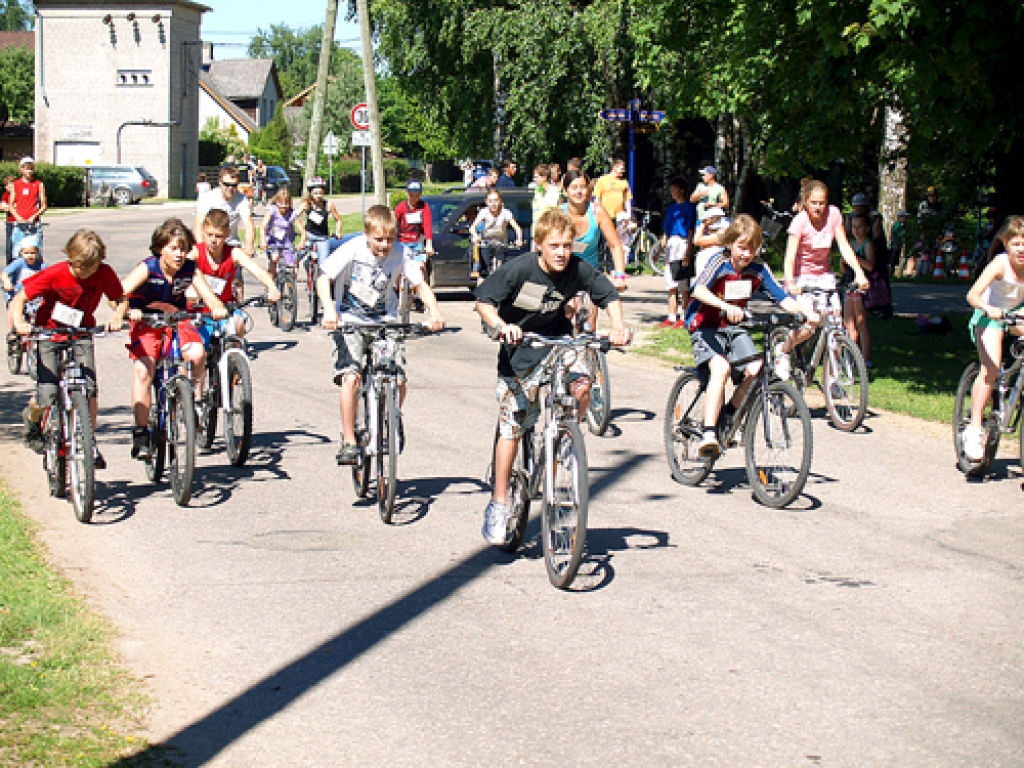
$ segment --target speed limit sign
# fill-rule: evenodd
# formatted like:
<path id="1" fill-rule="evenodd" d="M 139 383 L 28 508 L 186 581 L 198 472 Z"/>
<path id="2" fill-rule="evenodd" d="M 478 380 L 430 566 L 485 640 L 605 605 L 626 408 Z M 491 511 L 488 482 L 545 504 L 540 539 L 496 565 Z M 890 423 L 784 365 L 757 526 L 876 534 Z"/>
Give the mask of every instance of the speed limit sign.
<path id="1" fill-rule="evenodd" d="M 370 116 L 368 106 L 365 102 L 357 105 L 351 110 L 350 117 L 351 122 L 354 128 L 361 131 L 369 130 L 370 126 Z"/>

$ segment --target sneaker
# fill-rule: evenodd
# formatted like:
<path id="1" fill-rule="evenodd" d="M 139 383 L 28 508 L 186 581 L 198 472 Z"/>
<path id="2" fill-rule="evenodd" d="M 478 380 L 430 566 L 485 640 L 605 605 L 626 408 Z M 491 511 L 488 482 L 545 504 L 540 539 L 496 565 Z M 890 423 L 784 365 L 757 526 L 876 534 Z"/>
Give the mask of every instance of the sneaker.
<path id="1" fill-rule="evenodd" d="M 501 546 L 508 543 L 509 537 L 508 524 L 510 515 L 508 505 L 492 501 L 488 505 L 485 511 L 482 532 L 483 537 L 490 545 Z"/>
<path id="2" fill-rule="evenodd" d="M 93 453 L 94 457 L 94 468 L 97 470 L 104 470 L 108 467 L 105 458 L 95 445 Z"/>
<path id="3" fill-rule="evenodd" d="M 675 328 L 678 321 L 671 318 L 667 318 L 657 325 L 658 328 Z"/>
<path id="4" fill-rule="evenodd" d="M 676 329 L 685 329 L 686 325 L 685 320 L 681 319 L 680 319 L 675 322 L 674 327 Z"/>
<path id="5" fill-rule="evenodd" d="M 23 439 L 24 443 L 29 449 L 38 454 L 42 454 L 44 450 L 45 444 L 40 424 L 31 419 L 29 408 L 26 407 L 23 411 Z"/>
<path id="6" fill-rule="evenodd" d="M 783 344 L 781 342 L 775 346 L 774 354 L 775 360 L 774 366 L 776 376 L 783 381 L 788 380 L 791 376 L 791 366 L 790 355 L 782 352 Z"/>
<path id="7" fill-rule="evenodd" d="M 425 313 L 425 306 L 422 300 L 418 297 L 414 297 L 411 303 L 411 311 L 415 313 Z"/>
<path id="8" fill-rule="evenodd" d="M 705 431 L 697 450 L 699 456 L 705 458 L 716 458 L 722 453 L 722 449 L 717 437 L 713 432 Z"/>
<path id="9" fill-rule="evenodd" d="M 981 427 L 969 426 L 963 430 L 963 450 L 965 458 L 972 462 L 980 462 L 984 457 L 983 433 Z"/>
<path id="10" fill-rule="evenodd" d="M 360 453 L 359 445 L 353 443 L 343 443 L 337 452 L 336 459 L 338 465 L 355 465 L 358 461 Z"/>
<path id="11" fill-rule="evenodd" d="M 148 461 L 151 457 L 151 441 L 148 427 L 134 427 L 133 432 L 132 439 L 131 458 L 143 461 Z"/>

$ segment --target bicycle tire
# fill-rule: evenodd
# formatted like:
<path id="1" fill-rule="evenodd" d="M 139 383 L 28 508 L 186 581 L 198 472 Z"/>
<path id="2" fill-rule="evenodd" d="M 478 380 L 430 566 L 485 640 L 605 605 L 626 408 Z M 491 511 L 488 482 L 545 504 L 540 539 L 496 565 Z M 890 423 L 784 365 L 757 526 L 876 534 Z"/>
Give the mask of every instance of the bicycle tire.
<path id="1" fill-rule="evenodd" d="M 317 277 L 317 270 L 314 265 L 316 263 L 311 256 L 306 261 L 306 273 L 307 291 L 309 302 L 310 321 L 311 325 L 316 325 L 319 320 L 319 299 L 317 293 L 316 283 Z"/>
<path id="2" fill-rule="evenodd" d="M 224 413 L 223 434 L 227 455 L 232 466 L 241 467 L 246 463 L 251 448 L 253 424 L 253 403 L 251 375 L 247 360 L 240 355 L 230 354 L 227 360 L 229 409 Z"/>
<path id="3" fill-rule="evenodd" d="M 666 454 L 671 474 L 676 481 L 687 486 L 697 486 L 709 475 L 714 463 L 713 459 L 700 456 L 697 449 L 702 437 L 704 410 L 703 398 L 706 390 L 695 370 L 688 370 L 679 375 L 670 392 L 665 412 L 664 437 Z"/>
<path id="4" fill-rule="evenodd" d="M 76 518 L 79 522 L 86 524 L 92 520 L 95 497 L 95 476 L 94 435 L 88 398 L 81 392 L 71 393 L 72 408 L 68 415 L 70 420 L 68 453 L 69 463 L 69 493 Z"/>
<path id="5" fill-rule="evenodd" d="M 836 350 L 826 350 L 822 379 L 826 409 L 833 426 L 844 432 L 853 432 L 862 424 L 867 412 L 869 392 L 868 374 L 865 362 L 860 349 L 849 337 L 837 333 L 833 338 Z"/>
<path id="6" fill-rule="evenodd" d="M 813 431 L 810 413 L 805 400 L 790 382 L 776 381 L 768 385 L 768 395 L 771 441 L 765 432 L 761 397 L 756 395 L 744 426 L 744 437 L 747 476 L 755 497 L 762 504 L 771 508 L 784 508 L 793 502 L 802 492 L 810 471 L 813 454 Z M 802 444 L 791 451 L 799 456 L 799 467 L 792 467 L 789 458 L 791 452 L 790 443 L 795 438 L 799 438 Z M 758 449 L 767 447 L 766 458 L 759 458 Z M 780 433 L 784 439 L 781 443 L 777 438 Z"/>
<path id="7" fill-rule="evenodd" d="M 589 405 L 587 413 L 587 421 L 590 432 L 596 436 L 603 436 L 606 432 L 611 420 L 611 393 L 609 368 L 606 354 L 600 350 L 593 350 L 596 360 L 591 388 Z"/>
<path id="8" fill-rule="evenodd" d="M 185 378 L 176 378 L 171 382 L 168 397 L 168 433 L 167 437 L 169 474 L 174 501 L 179 506 L 186 506 L 191 498 L 194 476 L 196 439 L 194 398 L 191 381 Z"/>
<path id="9" fill-rule="evenodd" d="M 24 363 L 26 371 L 32 381 L 38 381 L 36 346 L 35 342 L 29 342 L 25 350 L 24 357 Z"/>
<path id="10" fill-rule="evenodd" d="M 516 552 L 522 544 L 528 522 L 531 499 L 525 459 L 528 436 L 524 436 L 520 443 L 509 479 L 507 494 L 507 504 L 509 509 L 511 533 L 509 541 L 499 546 L 502 551 L 510 554 Z M 496 426 L 492 450 L 492 459 L 487 471 L 487 483 L 493 489 L 495 480 L 494 471 L 497 442 L 500 437 L 500 426 Z"/>
<path id="11" fill-rule="evenodd" d="M 200 448 L 207 452 L 212 449 L 216 434 L 219 405 L 219 388 L 216 383 L 219 372 L 217 365 L 210 365 L 207 370 L 207 376 L 206 387 L 201 401 L 199 419 L 197 425 L 197 434 Z"/>
<path id="12" fill-rule="evenodd" d="M 665 249 L 660 246 L 660 240 L 648 229 L 644 228 L 637 239 L 638 247 L 642 249 L 642 258 L 650 269 L 656 274 L 660 276 L 664 275 L 665 270 L 667 267 L 665 260 Z"/>
<path id="13" fill-rule="evenodd" d="M 356 428 L 356 441 L 360 448 L 360 455 L 355 465 L 352 466 L 352 477 L 354 492 L 359 499 L 368 497 L 371 468 L 371 456 L 368 450 L 368 432 L 366 402 L 367 392 L 365 387 L 361 390 L 357 403 Z"/>
<path id="14" fill-rule="evenodd" d="M 554 474 L 552 481 L 555 498 L 549 501 L 545 492 L 542 507 L 542 546 L 547 572 L 552 585 L 560 589 L 568 589 L 576 575 L 585 550 L 589 496 L 588 465 L 585 443 L 579 425 L 574 422 L 559 422 L 553 444 L 553 454 L 550 465 Z M 569 480 L 566 488 L 559 486 L 563 478 Z"/>
<path id="15" fill-rule="evenodd" d="M 62 449 L 62 443 L 63 439 L 61 422 L 63 418 L 59 409 L 55 406 L 51 406 L 48 415 L 46 428 L 44 432 L 44 465 L 47 475 L 49 493 L 52 497 L 63 498 L 66 494 L 67 483 L 66 462 L 66 457 Z"/>
<path id="16" fill-rule="evenodd" d="M 289 332 L 294 328 L 297 318 L 298 309 L 297 304 L 297 286 L 295 276 L 290 270 L 286 268 L 280 291 L 281 291 L 279 314 L 279 326 L 282 331 Z"/>
<path id="17" fill-rule="evenodd" d="M 382 387 L 378 402 L 378 432 L 377 471 L 378 483 L 377 492 L 380 517 L 385 524 L 391 524 L 393 516 L 396 492 L 397 475 L 398 439 L 397 421 L 398 415 L 394 389 L 389 385 Z"/>
<path id="18" fill-rule="evenodd" d="M 971 422 L 971 400 L 975 381 L 980 372 L 980 364 L 976 361 L 966 367 L 960 379 L 954 404 L 953 430 L 954 444 L 958 467 L 967 477 L 978 478 L 986 476 L 992 467 L 999 444 L 1000 432 L 998 417 L 993 411 L 991 397 L 986 404 L 983 419 L 985 426 L 986 439 L 984 456 L 980 462 L 972 462 L 965 457 L 963 445 L 963 431 Z"/>
<path id="19" fill-rule="evenodd" d="M 398 312 L 399 322 L 405 324 L 409 323 L 411 304 L 410 287 L 408 281 L 400 277 L 399 298 L 399 310 Z"/>
<path id="20" fill-rule="evenodd" d="M 9 373 L 13 375 L 20 375 L 22 368 L 23 350 L 19 342 L 13 346 L 9 341 L 7 352 L 7 360 Z"/>

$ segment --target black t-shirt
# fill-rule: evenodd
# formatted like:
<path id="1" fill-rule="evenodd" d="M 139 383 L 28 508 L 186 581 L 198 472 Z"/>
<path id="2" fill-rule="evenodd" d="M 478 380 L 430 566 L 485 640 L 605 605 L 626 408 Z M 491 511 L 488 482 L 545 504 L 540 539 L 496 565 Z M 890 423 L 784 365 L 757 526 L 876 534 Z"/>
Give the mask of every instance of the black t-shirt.
<path id="1" fill-rule="evenodd" d="M 571 256 L 564 272 L 552 274 L 546 273 L 539 267 L 539 256 L 534 253 L 527 253 L 506 264 L 490 276 L 475 292 L 477 299 L 497 307 L 499 316 L 505 323 L 518 325 L 525 332 L 532 332 L 550 337 L 570 335 L 573 323 L 565 315 L 565 305 L 579 292 L 586 291 L 600 308 L 605 308 L 618 298 L 618 292 L 605 276 L 575 255 Z M 523 377 L 545 358 L 549 351 L 543 348 L 503 345 L 499 354 L 498 371 L 501 376 Z"/>

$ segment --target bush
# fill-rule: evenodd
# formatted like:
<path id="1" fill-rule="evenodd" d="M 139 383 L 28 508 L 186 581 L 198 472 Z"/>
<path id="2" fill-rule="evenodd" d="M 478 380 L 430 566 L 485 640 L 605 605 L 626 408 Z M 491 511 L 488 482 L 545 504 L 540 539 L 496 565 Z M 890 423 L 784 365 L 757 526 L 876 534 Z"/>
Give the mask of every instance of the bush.
<path id="1" fill-rule="evenodd" d="M 336 160 L 333 165 L 334 182 L 333 189 L 334 194 L 347 193 L 358 193 L 360 189 L 361 159 L 352 159 L 348 158 Z M 385 172 L 385 183 L 386 187 L 403 186 L 409 178 L 409 166 L 405 160 L 398 158 L 385 158 L 384 164 Z M 368 189 L 372 187 L 372 163 L 368 152 L 367 163 L 367 185 Z M 327 180 L 329 165 L 322 160 L 319 170 L 321 175 Z"/>
<path id="2" fill-rule="evenodd" d="M 219 166 L 228 154 L 226 147 L 222 143 L 215 141 L 200 138 L 199 143 L 199 166 Z"/>
<path id="3" fill-rule="evenodd" d="M 74 207 L 81 206 L 83 201 L 85 172 L 84 168 L 69 166 L 60 166 L 40 163 L 35 165 L 35 176 L 45 184 L 48 205 L 58 207 Z M 0 180 L 8 175 L 20 177 L 17 164 L 13 162 L 0 162 Z"/>

